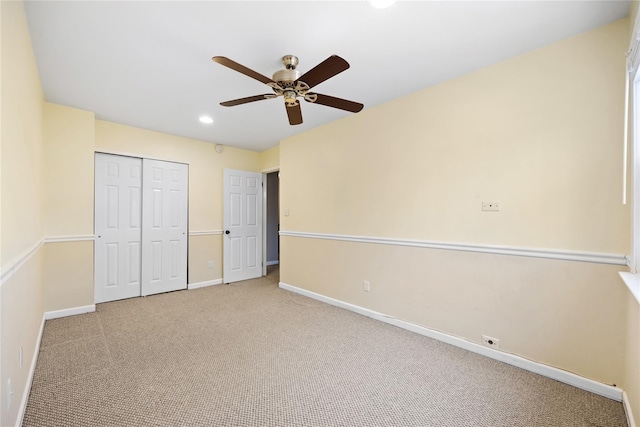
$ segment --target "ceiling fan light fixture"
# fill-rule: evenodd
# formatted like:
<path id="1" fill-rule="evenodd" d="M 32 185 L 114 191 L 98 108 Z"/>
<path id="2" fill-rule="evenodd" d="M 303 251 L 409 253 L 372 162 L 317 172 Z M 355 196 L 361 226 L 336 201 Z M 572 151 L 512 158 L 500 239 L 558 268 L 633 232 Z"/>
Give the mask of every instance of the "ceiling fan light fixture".
<path id="1" fill-rule="evenodd" d="M 397 0 L 367 0 L 370 6 L 371 6 L 378 9 L 382 9 L 387 8 L 393 5 L 396 1 Z"/>
<path id="2" fill-rule="evenodd" d="M 297 93 L 293 90 L 285 90 L 283 93 L 284 101 L 285 99 L 285 104 L 289 106 L 293 106 L 298 104 L 297 99 Z"/>

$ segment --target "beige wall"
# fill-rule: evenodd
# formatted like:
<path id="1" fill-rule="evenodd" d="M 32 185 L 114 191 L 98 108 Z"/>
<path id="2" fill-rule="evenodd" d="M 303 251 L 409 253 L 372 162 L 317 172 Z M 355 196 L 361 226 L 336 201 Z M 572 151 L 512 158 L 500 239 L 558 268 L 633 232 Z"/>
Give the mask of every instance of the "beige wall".
<path id="1" fill-rule="evenodd" d="M 291 214 L 281 218 L 281 230 L 291 231 L 570 251 L 624 254 L 629 252 L 629 208 L 621 204 L 624 56 L 629 37 L 626 19 L 379 106 L 280 142 L 280 205 Z M 281 281 L 479 343 L 483 333 L 500 339 L 504 350 L 609 384 L 627 384 L 624 353 L 628 294 L 616 272 L 624 268 L 600 264 L 291 237 L 282 237 Z M 501 212 L 481 212 L 481 201 L 500 201 Z M 371 292 L 362 292 L 363 280 L 371 281 Z"/>
<path id="2" fill-rule="evenodd" d="M 563 369 L 608 384 L 623 384 L 625 359 L 623 326 L 626 319 L 626 287 L 612 281 L 621 267 L 616 266 L 535 258 L 339 241 L 287 237 L 281 239 L 281 280 L 286 283 L 477 343 L 486 335 L 500 339 L 500 350 Z M 363 292 L 363 280 L 370 280 L 371 291 Z"/>
<path id="3" fill-rule="evenodd" d="M 47 237 L 81 238 L 93 235 L 93 195 L 95 115 L 90 112 L 49 103 L 44 103 L 45 177 L 45 233 Z M 73 242 L 45 242 L 43 267 L 44 287 L 44 311 L 51 311 L 93 304 L 93 243 L 89 241 L 77 241 Z"/>
<path id="4" fill-rule="evenodd" d="M 95 117 L 94 113 L 49 103 L 44 103 L 44 132 L 46 161 L 45 166 L 45 200 L 46 204 L 45 233 L 48 237 L 55 236 L 93 235 L 93 197 L 94 153 Z"/>
<path id="5" fill-rule="evenodd" d="M 85 306 L 94 304 L 94 272 L 93 241 L 72 241 L 70 242 L 51 242 L 44 245 L 43 273 L 44 283 L 44 311 L 47 312 Z"/>
<path id="6" fill-rule="evenodd" d="M 621 204 L 621 177 L 624 70 L 627 21 L 622 21 L 427 89 L 283 141 L 280 146 L 282 189 L 281 207 L 290 209 L 291 215 L 283 220 L 283 229 L 443 241 L 619 253 L 625 254 L 629 244 L 628 208 Z M 481 201 L 501 201 L 501 213 L 481 212 Z"/>
<path id="7" fill-rule="evenodd" d="M 260 167 L 260 171 L 265 172 L 270 172 L 279 169 L 279 146 L 276 146 L 264 151 L 260 153 L 261 164 Z"/>
<path id="8" fill-rule="evenodd" d="M 0 321 L 0 340 L 1 344 L 0 361 L 0 426 L 14 425 L 18 416 L 20 402 L 24 393 L 43 312 L 42 289 L 42 249 L 39 245 L 43 236 L 44 191 L 43 187 L 44 155 L 42 132 L 42 109 L 43 97 L 22 3 L 1 1 L 0 5 L 1 17 L 1 46 L 0 51 L 2 67 L 1 82 L 1 119 L 2 125 L 0 133 L 1 163 L 0 175 L 1 223 L 0 262 L 2 267 Z M 10 379 L 14 393 L 8 407 L 7 383 Z M 19 346 L 23 347 L 25 365 L 19 367 Z M 19 269 L 11 270 L 16 262 L 20 263 Z"/>
<path id="9" fill-rule="evenodd" d="M 2 82 L 3 126 L 1 130 L 2 144 L 2 204 L 4 208 L 2 215 L 1 265 L 5 265 L 43 237 L 43 196 L 42 103 L 43 97 L 24 14 L 22 2 L 2 2 L 3 14 L 2 31 L 4 36 L 2 40 Z"/>
<path id="10" fill-rule="evenodd" d="M 45 175 L 45 234 L 49 238 L 78 239 L 93 235 L 93 216 L 95 115 L 91 112 L 44 102 L 44 134 L 46 163 L 44 167 Z M 93 304 L 93 243 L 89 241 L 72 241 L 70 242 L 47 242 L 44 246 L 45 255 L 43 263 L 44 291 L 44 311 L 53 311 Z"/>
<path id="11" fill-rule="evenodd" d="M 222 234 L 210 235 L 190 236 L 189 241 L 189 284 L 196 284 L 206 282 L 213 280 L 218 280 L 222 278 Z M 208 270 L 208 262 L 213 260 L 213 268 Z"/>

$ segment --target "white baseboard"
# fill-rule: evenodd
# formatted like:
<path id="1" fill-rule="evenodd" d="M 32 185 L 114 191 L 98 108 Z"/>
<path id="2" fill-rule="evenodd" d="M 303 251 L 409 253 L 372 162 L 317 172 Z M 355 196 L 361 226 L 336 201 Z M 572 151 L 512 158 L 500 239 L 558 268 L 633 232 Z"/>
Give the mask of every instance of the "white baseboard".
<path id="1" fill-rule="evenodd" d="M 628 397 L 627 393 L 623 391 L 622 394 L 622 401 L 626 416 L 629 427 L 637 427 L 637 425 L 635 421 L 630 403 L 628 399 Z"/>
<path id="2" fill-rule="evenodd" d="M 60 310 L 44 312 L 44 316 L 47 321 L 48 320 L 76 315 L 94 312 L 97 310 L 95 304 L 91 304 L 93 305 L 89 305 Z"/>
<path id="3" fill-rule="evenodd" d="M 623 390 L 615 387 L 582 377 L 576 374 L 526 359 L 516 355 L 495 350 L 467 340 L 407 322 L 384 314 L 300 288 L 281 282 L 278 287 L 329 304 L 384 322 L 455 346 L 526 370 L 620 402 L 623 398 Z"/>
<path id="4" fill-rule="evenodd" d="M 188 284 L 187 288 L 190 290 L 196 289 L 209 286 L 218 285 L 219 285 L 223 283 L 223 279 L 214 279 L 216 280 L 212 280 L 194 283 Z"/>
<path id="5" fill-rule="evenodd" d="M 18 416 L 16 422 L 16 427 L 20 427 L 22 424 L 32 384 L 42 339 L 46 319 L 47 320 L 94 312 L 96 309 L 95 303 L 91 305 L 83 306 L 66 309 L 47 312 L 43 313 L 42 319 L 35 346 L 28 375 L 23 394 L 18 411 Z"/>
<path id="6" fill-rule="evenodd" d="M 268 266 L 274 265 L 278 265 L 279 264 L 279 260 L 274 260 L 276 261 L 267 261 L 266 264 Z"/>
<path id="7" fill-rule="evenodd" d="M 34 377 L 39 351 L 44 329 L 45 321 L 45 314 L 43 314 L 40 327 L 37 338 L 28 374 L 26 383 L 18 410 L 18 414 L 16 422 L 16 427 L 22 426 L 27 404 L 31 389 L 32 383 Z"/>

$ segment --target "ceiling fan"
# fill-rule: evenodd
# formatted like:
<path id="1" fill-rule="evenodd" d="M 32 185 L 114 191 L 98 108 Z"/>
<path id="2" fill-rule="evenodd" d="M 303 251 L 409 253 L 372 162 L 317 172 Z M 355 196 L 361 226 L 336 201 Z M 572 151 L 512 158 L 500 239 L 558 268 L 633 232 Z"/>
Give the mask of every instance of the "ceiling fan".
<path id="1" fill-rule="evenodd" d="M 277 71 L 273 74 L 273 78 L 269 78 L 246 67 L 228 58 L 221 56 L 214 56 L 211 60 L 266 84 L 272 89 L 273 93 L 263 94 L 222 102 L 220 105 L 229 107 L 266 99 L 272 99 L 280 96 L 284 98 L 288 118 L 291 126 L 303 123 L 300 104 L 297 98 L 303 98 L 305 101 L 356 113 L 363 109 L 363 104 L 327 95 L 310 92 L 311 88 L 348 69 L 349 65 L 344 59 L 336 55 L 331 56 L 302 75 L 296 69 L 299 61 L 297 57 L 292 55 L 287 55 L 282 58 L 285 69 Z"/>

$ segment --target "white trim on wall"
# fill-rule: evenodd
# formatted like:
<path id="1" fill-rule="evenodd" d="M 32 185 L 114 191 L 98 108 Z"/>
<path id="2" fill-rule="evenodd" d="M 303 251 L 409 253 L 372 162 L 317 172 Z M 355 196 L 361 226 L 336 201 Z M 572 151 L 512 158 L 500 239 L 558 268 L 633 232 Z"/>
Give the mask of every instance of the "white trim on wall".
<path id="1" fill-rule="evenodd" d="M 627 421 L 629 427 L 637 427 L 632 411 L 630 402 L 627 394 L 624 390 L 622 393 L 622 401 L 624 410 L 626 415 Z"/>
<path id="2" fill-rule="evenodd" d="M 214 235 L 222 235 L 224 231 L 220 230 L 204 230 L 200 231 L 189 231 L 189 236 L 195 236 Z"/>
<path id="3" fill-rule="evenodd" d="M 95 241 L 95 235 L 91 234 L 85 235 L 79 235 L 57 236 L 50 236 L 44 238 L 44 243 L 53 243 L 68 242 L 91 241 Z"/>
<path id="4" fill-rule="evenodd" d="M 260 173 L 267 174 L 275 172 L 279 172 L 280 170 L 280 166 L 275 166 L 273 167 L 267 168 L 260 171 Z"/>
<path id="5" fill-rule="evenodd" d="M 33 380 L 43 334 L 45 322 L 45 314 L 43 314 L 40 327 L 36 341 L 29 371 L 27 375 L 27 379 L 18 410 L 18 414 L 16 423 L 16 427 L 22 426 L 28 400 Z"/>
<path id="6" fill-rule="evenodd" d="M 638 303 L 640 303 L 640 275 L 628 272 L 619 272 L 619 274 L 631 293 L 635 298 Z"/>
<path id="7" fill-rule="evenodd" d="M 437 340 L 529 371 L 590 392 L 621 402 L 623 398 L 623 390 L 618 388 L 589 379 L 567 371 L 543 364 L 512 354 L 492 349 L 470 341 L 411 323 L 365 308 L 284 283 L 280 282 L 279 287 L 286 290 L 341 308 L 426 336 Z"/>
<path id="8" fill-rule="evenodd" d="M 91 234 L 87 234 L 85 235 L 50 236 L 48 237 L 44 237 L 33 244 L 21 254 L 15 258 L 6 265 L 2 267 L 0 274 L 0 287 L 11 278 L 38 250 L 43 244 L 48 243 L 73 242 L 86 241 L 95 241 L 95 236 Z"/>
<path id="9" fill-rule="evenodd" d="M 620 254 L 595 253 L 564 250 L 547 249 L 525 248 L 506 246 L 499 246 L 429 241 L 363 236 L 287 231 L 280 231 L 280 236 L 343 241 L 362 243 L 391 245 L 435 249 L 472 252 L 487 253 L 491 254 L 543 258 L 559 260 L 584 262 L 619 265 L 628 265 L 628 259 L 626 255 Z"/>
<path id="10" fill-rule="evenodd" d="M 145 158 L 151 160 L 168 161 L 168 162 L 184 164 L 189 166 L 189 163 L 184 161 L 178 161 L 167 158 L 154 157 L 150 157 L 147 155 L 122 151 L 112 150 L 94 150 L 94 157 L 96 153 L 108 154 L 127 157 L 140 158 L 140 159 Z"/>
<path id="11" fill-rule="evenodd" d="M 187 287 L 188 290 L 198 289 L 199 288 L 222 284 L 223 282 L 222 278 L 218 279 L 216 279 L 212 280 L 188 284 Z"/>
<path id="12" fill-rule="evenodd" d="M 48 320 L 77 315 L 82 314 L 91 313 L 96 311 L 96 307 L 95 303 L 90 305 L 82 306 L 65 309 L 58 310 L 45 312 L 44 315 L 45 319 Z"/>
<path id="13" fill-rule="evenodd" d="M 27 261 L 35 254 L 44 243 L 44 239 L 41 239 L 33 244 L 22 253 L 11 261 L 5 266 L 3 266 L 0 275 L 0 286 L 4 285 Z"/>

